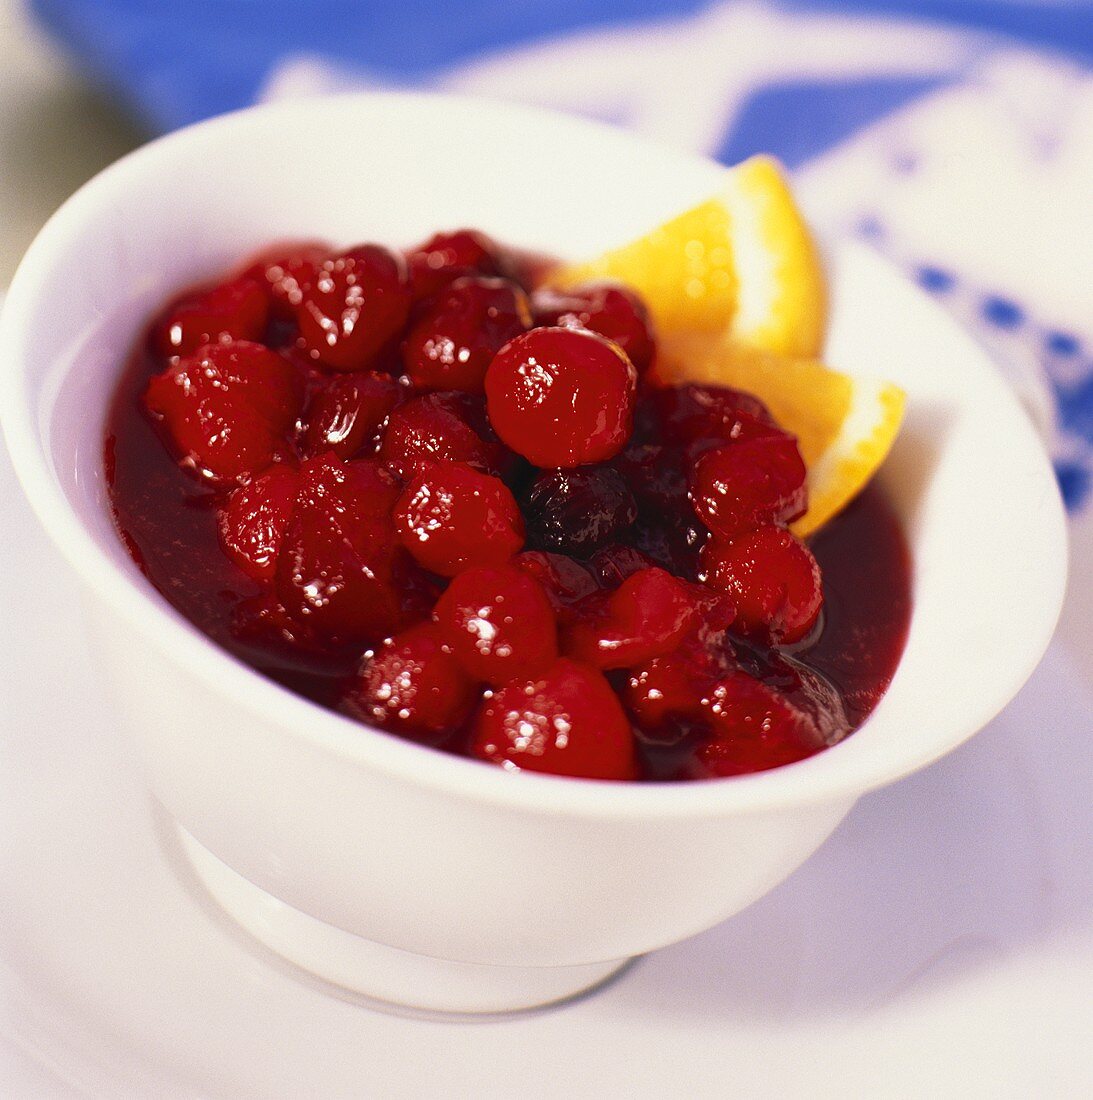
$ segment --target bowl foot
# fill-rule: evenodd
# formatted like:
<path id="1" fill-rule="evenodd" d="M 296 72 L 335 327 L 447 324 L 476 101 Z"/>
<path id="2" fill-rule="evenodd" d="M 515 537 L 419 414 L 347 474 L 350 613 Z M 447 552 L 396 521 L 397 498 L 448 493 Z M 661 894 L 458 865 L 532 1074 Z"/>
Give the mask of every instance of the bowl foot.
<path id="1" fill-rule="evenodd" d="M 244 878 L 201 845 L 183 827 L 177 826 L 182 850 L 202 884 L 212 897 L 240 926 L 272 951 L 319 978 L 368 997 L 401 1006 L 445 1013 L 496 1013 L 530 1009 L 573 997 L 607 980 L 628 963 L 628 958 L 575 966 L 547 967 L 517 967 L 464 963 L 415 954 L 371 941 L 299 911 Z"/>

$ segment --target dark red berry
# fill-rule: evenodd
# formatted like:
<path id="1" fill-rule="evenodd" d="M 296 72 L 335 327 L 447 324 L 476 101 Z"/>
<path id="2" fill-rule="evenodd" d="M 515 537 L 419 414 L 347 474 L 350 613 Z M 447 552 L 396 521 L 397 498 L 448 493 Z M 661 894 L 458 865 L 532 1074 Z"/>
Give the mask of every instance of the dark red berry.
<path id="1" fill-rule="evenodd" d="M 711 731 L 699 744 L 684 771 L 686 778 L 722 777 L 761 771 L 791 763 L 815 754 L 827 745 L 815 723 L 777 690 L 742 671 L 734 671 L 721 678 L 712 689 L 703 708 Z"/>
<path id="2" fill-rule="evenodd" d="M 773 418 L 763 402 L 751 394 L 725 387 L 694 384 L 649 389 L 643 396 L 637 414 L 644 438 L 647 434 L 655 442 L 683 447 L 699 442 L 723 441 L 728 442 L 736 439 L 754 422 L 775 426 Z"/>
<path id="3" fill-rule="evenodd" d="M 587 558 L 602 546 L 621 537 L 637 516 L 637 507 L 625 482 L 617 471 L 607 466 L 584 466 L 571 469 L 545 470 L 536 477 L 527 494 L 524 509 L 528 525 L 529 541 L 537 548 Z"/>
<path id="4" fill-rule="evenodd" d="M 453 656 L 433 623 L 423 623 L 406 630 L 383 643 L 374 654 L 367 654 L 343 701 L 343 707 L 355 716 L 418 741 L 436 744 L 456 730 L 469 716 L 479 698 L 477 687 Z"/>
<path id="5" fill-rule="evenodd" d="M 417 387 L 483 393 L 485 372 L 497 351 L 510 340 L 530 326 L 531 317 L 526 294 L 516 284 L 504 279 L 476 277 L 462 277 L 455 280 L 428 305 L 408 331 L 403 343 L 402 355 L 405 372 Z"/>
<path id="6" fill-rule="evenodd" d="M 601 673 L 581 663 L 563 658 L 546 667 L 535 678 L 515 679 L 488 697 L 475 721 L 471 751 L 476 757 L 515 771 L 524 770 L 589 779 L 624 780 L 637 778 L 634 743 L 630 725 L 614 692 Z"/>
<path id="7" fill-rule="evenodd" d="M 370 454 L 376 450 L 391 413 L 403 396 L 403 389 L 389 374 L 377 372 L 335 374 L 323 380 L 319 389 L 313 394 L 306 413 L 305 447 L 308 454 L 315 455 L 331 452 L 346 461 L 360 453 Z"/>
<path id="8" fill-rule="evenodd" d="M 253 279 L 244 277 L 216 286 L 187 294 L 171 304 L 153 330 L 152 340 L 156 351 L 163 357 L 192 355 L 202 345 L 230 340 L 260 341 L 264 334 L 269 312 L 269 303 L 263 287 Z"/>
<path id="9" fill-rule="evenodd" d="M 302 302 L 304 291 L 312 285 L 320 266 L 333 250 L 326 242 L 309 240 L 279 244 L 266 249 L 252 259 L 244 272 L 244 276 L 252 279 L 266 288 L 273 314 L 282 319 L 294 319 L 296 309 Z"/>
<path id="10" fill-rule="evenodd" d="M 810 550 L 783 527 L 765 526 L 730 540 L 712 538 L 701 551 L 701 563 L 708 584 L 729 594 L 737 608 L 736 629 L 767 643 L 788 644 L 799 641 L 811 631 L 824 604 L 820 569 Z"/>
<path id="11" fill-rule="evenodd" d="M 807 505 L 806 470 L 795 441 L 792 437 L 780 433 L 772 436 L 729 444 L 706 452 L 695 463 L 691 480 L 692 503 L 699 518 L 714 534 L 727 538 L 764 524 L 789 522 L 803 514 Z"/>
<path id="12" fill-rule="evenodd" d="M 481 473 L 465 463 L 451 462 L 429 462 L 411 479 L 394 508 L 395 527 L 403 544 L 422 566 L 439 575 L 452 577 L 471 566 L 502 565 L 522 548 L 524 541 L 524 522 L 515 500 L 507 486 L 497 478 Z"/>
<path id="13" fill-rule="evenodd" d="M 435 618 L 453 652 L 470 675 L 491 684 L 500 684 L 514 677 L 536 675 L 557 657 L 557 631 L 554 613 L 546 594 L 539 583 L 513 565 L 496 567 L 479 567 L 466 570 L 455 577 L 436 605 Z"/>
<path id="14" fill-rule="evenodd" d="M 302 345 L 312 358 L 332 368 L 347 371 L 363 370 L 370 367 L 387 344 L 401 332 L 408 318 L 412 297 L 406 265 L 402 257 L 378 245 L 361 245 L 321 262 L 311 283 L 301 288 L 301 299 L 296 311 Z"/>
<path id="15" fill-rule="evenodd" d="M 601 586 L 608 589 L 618 588 L 627 578 L 644 569 L 656 566 L 655 561 L 634 547 L 620 544 L 612 544 L 598 551 L 588 563 L 588 567 Z"/>
<path id="16" fill-rule="evenodd" d="M 542 585 L 556 613 L 562 613 L 585 597 L 598 590 L 596 579 L 590 569 L 581 563 L 565 555 L 538 551 L 526 551 L 513 558 L 512 564 L 537 580 Z"/>
<path id="17" fill-rule="evenodd" d="M 545 288 L 533 294 L 532 305 L 536 325 L 585 328 L 610 340 L 622 349 L 640 374 L 651 365 L 655 349 L 648 313 L 643 302 L 632 290 L 616 285 L 603 283 L 580 286 L 563 292 Z"/>
<path id="18" fill-rule="evenodd" d="M 490 238 L 476 231 L 463 229 L 455 232 L 437 234 L 407 254 L 415 301 L 419 301 L 436 295 L 457 278 L 467 275 L 502 276 L 507 274 L 507 266 L 501 250 Z"/>
<path id="19" fill-rule="evenodd" d="M 303 401 L 303 383 L 299 372 L 281 356 L 257 343 L 237 341 L 206 345 L 150 380 L 144 396 L 145 406 L 159 423 L 183 464 L 207 479 L 230 481 L 264 469 L 286 449 Z"/>
<path id="20" fill-rule="evenodd" d="M 590 596 L 576 608 L 576 617 L 563 634 L 563 649 L 566 654 L 603 669 L 630 667 L 676 650 L 689 635 L 695 634 L 703 624 L 715 630 L 723 630 L 733 620 L 732 602 L 698 585 L 686 583 L 657 567 L 641 569 L 625 580 L 616 591 Z"/>
<path id="21" fill-rule="evenodd" d="M 605 461 L 622 451 L 630 434 L 636 387 L 636 372 L 626 356 L 614 345 L 600 337 L 579 329 L 538 328 L 515 338 L 497 353 L 486 374 L 486 390 L 489 418 L 501 441 L 536 465 L 544 467 L 569 467 Z"/>
<path id="22" fill-rule="evenodd" d="M 218 530 L 221 548 L 237 566 L 255 580 L 268 582 L 273 576 L 276 557 L 295 506 L 301 479 L 296 468 L 283 464 L 275 464 L 248 483 L 233 490 L 218 516 Z"/>
<path id="23" fill-rule="evenodd" d="M 276 564 L 276 591 L 285 609 L 298 624 L 324 640 L 337 644 L 373 643 L 392 633 L 402 624 L 400 553 L 390 514 L 400 489 L 391 474 L 373 459 L 343 463 L 330 455 L 308 461 L 302 469 L 302 486 L 295 513 L 286 530 Z"/>

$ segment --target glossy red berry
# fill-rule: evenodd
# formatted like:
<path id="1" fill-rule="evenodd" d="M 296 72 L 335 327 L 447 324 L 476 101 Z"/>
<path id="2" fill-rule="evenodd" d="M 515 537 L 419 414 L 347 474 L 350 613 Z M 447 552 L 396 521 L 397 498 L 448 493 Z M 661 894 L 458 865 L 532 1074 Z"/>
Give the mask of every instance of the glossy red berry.
<path id="1" fill-rule="evenodd" d="M 496 567 L 469 568 L 455 577 L 436 605 L 434 616 L 453 652 L 470 675 L 495 686 L 516 676 L 535 676 L 557 657 L 557 632 L 555 616 L 548 597 L 538 582 L 513 565 Z"/>
<path id="2" fill-rule="evenodd" d="M 232 491 L 218 517 L 218 533 L 222 549 L 241 570 L 254 579 L 263 582 L 272 580 L 276 558 L 295 505 L 301 481 L 298 469 L 279 463 L 269 467 L 264 473 Z"/>
<path id="3" fill-rule="evenodd" d="M 774 419 L 763 402 L 751 394 L 725 387 L 696 384 L 651 388 L 643 397 L 638 417 L 643 429 L 663 444 L 685 447 L 696 442 L 732 441 L 740 437 L 752 421 L 775 427 Z"/>
<path id="4" fill-rule="evenodd" d="M 424 622 L 386 640 L 373 654 L 367 654 L 343 701 L 343 707 L 355 716 L 417 741 L 436 744 L 456 730 L 470 715 L 479 697 L 477 686 L 467 675 L 451 653 L 434 624 Z"/>
<path id="5" fill-rule="evenodd" d="M 253 279 L 242 277 L 232 281 L 189 293 L 173 302 L 153 329 L 152 340 L 156 351 L 163 357 L 192 355 L 202 345 L 230 340 L 260 341 L 264 335 L 269 313 L 269 302 L 263 287 Z"/>
<path id="6" fill-rule="evenodd" d="M 398 546 L 390 514 L 400 489 L 391 474 L 373 459 L 343 463 L 329 455 L 308 461 L 302 469 L 302 486 L 294 514 L 286 530 L 275 567 L 276 592 L 289 616 L 313 634 L 333 644 L 373 643 L 396 631 L 403 621 Z"/>
<path id="7" fill-rule="evenodd" d="M 591 570 L 580 562 L 561 554 L 536 551 L 526 551 L 513 558 L 512 564 L 538 581 L 545 591 L 556 614 L 564 612 L 582 599 L 598 590 L 597 581 Z"/>
<path id="8" fill-rule="evenodd" d="M 640 298 L 630 289 L 607 283 L 599 283 L 575 287 L 565 291 L 543 289 L 533 294 L 532 305 L 536 325 L 585 328 L 610 340 L 622 349 L 640 374 L 651 365 L 655 349 L 648 312 Z"/>
<path id="9" fill-rule="evenodd" d="M 815 723 L 777 690 L 742 671 L 734 671 L 721 678 L 710 692 L 704 710 L 711 730 L 696 747 L 693 756 L 684 769 L 684 776 L 690 778 L 722 777 L 761 771 L 795 762 L 815 754 L 827 745 Z"/>
<path id="10" fill-rule="evenodd" d="M 563 649 L 566 654 L 603 669 L 630 667 L 676 650 L 688 636 L 694 634 L 704 625 L 716 630 L 724 629 L 733 619 L 731 601 L 697 585 L 687 583 L 659 568 L 641 569 L 629 577 L 613 592 L 593 595 L 576 608 L 576 617 L 563 634 Z"/>
<path id="11" fill-rule="evenodd" d="M 150 379 L 144 398 L 145 406 L 159 424 L 183 464 L 206 479 L 230 481 L 262 470 L 286 449 L 303 401 L 303 383 L 299 372 L 281 356 L 257 343 L 237 341 L 207 345 Z"/>
<path id="12" fill-rule="evenodd" d="M 823 597 L 820 568 L 810 550 L 783 527 L 765 526 L 731 540 L 711 539 L 701 551 L 701 563 L 708 584 L 729 594 L 737 609 L 736 629 L 767 643 L 788 644 L 800 641 L 813 629 L 823 604 Z"/>
<path id="13" fill-rule="evenodd" d="M 636 548 L 623 544 L 612 544 L 601 549 L 588 561 L 588 568 L 602 587 L 608 589 L 616 589 L 628 578 L 641 570 L 656 566 L 656 562 Z"/>
<path id="14" fill-rule="evenodd" d="M 318 455 L 329 452 L 344 460 L 363 454 L 373 453 L 377 448 L 391 413 L 403 396 L 403 388 L 389 374 L 377 372 L 358 372 L 331 375 L 311 397 L 306 413 L 305 449 L 309 455 Z"/>
<path id="15" fill-rule="evenodd" d="M 524 770 L 589 779 L 624 780 L 636 778 L 637 771 L 631 727 L 614 692 L 601 673 L 581 663 L 563 658 L 546 667 L 536 677 L 511 681 L 487 699 L 475 720 L 471 752 L 477 757 L 514 771 Z"/>
<path id="16" fill-rule="evenodd" d="M 453 232 L 437 234 L 407 254 L 415 300 L 420 301 L 436 295 L 457 278 L 468 275 L 506 276 L 508 266 L 498 245 L 480 232 L 465 229 Z"/>
<path id="17" fill-rule="evenodd" d="M 537 548 L 583 558 L 589 557 L 600 547 L 623 536 L 638 514 L 632 494 L 621 475 L 609 466 L 583 466 L 570 469 L 544 470 L 536 477 L 526 495 L 524 510 L 528 525 L 529 542 Z"/>
<path id="18" fill-rule="evenodd" d="M 397 408 L 390 416 L 379 453 L 382 460 L 402 478 L 409 479 L 425 462 L 442 460 L 462 462 L 495 475 L 501 473 L 506 464 L 503 448 L 483 438 L 473 422 L 480 421 L 483 428 L 487 428 L 479 400 L 460 393 L 436 392 L 414 397 Z"/>
<path id="19" fill-rule="evenodd" d="M 402 257 L 378 245 L 361 245 L 323 261 L 318 267 L 312 282 L 301 288 L 301 299 L 296 311 L 302 345 L 312 358 L 331 368 L 347 371 L 368 369 L 387 345 L 400 334 L 408 318 L 412 297 L 406 265 Z"/>
<path id="20" fill-rule="evenodd" d="M 294 319 L 296 309 L 302 302 L 305 289 L 310 287 L 316 278 L 320 266 L 333 250 L 326 242 L 310 240 L 278 244 L 264 250 L 252 259 L 244 272 L 244 276 L 252 279 L 266 289 L 273 314 L 282 319 Z"/>
<path id="21" fill-rule="evenodd" d="M 516 284 L 502 278 L 462 277 L 455 280 L 430 302 L 408 331 L 403 343 L 402 354 L 405 373 L 417 387 L 483 393 L 485 372 L 497 351 L 511 339 L 530 327 L 531 317 L 526 294 Z"/>
<path id="22" fill-rule="evenodd" d="M 489 418 L 501 441 L 536 465 L 546 467 L 571 467 L 608 460 L 620 452 L 629 438 L 636 390 L 636 372 L 628 359 L 614 344 L 581 329 L 537 328 L 514 339 L 498 352 L 488 370 L 485 383 Z"/>
<path id="23" fill-rule="evenodd" d="M 438 575 L 452 577 L 471 566 L 502 565 L 521 549 L 524 543 L 524 522 L 516 502 L 507 486 L 497 478 L 481 473 L 465 463 L 451 462 L 432 462 L 423 466 L 409 482 L 395 505 L 394 516 L 396 530 L 402 543 L 422 566 Z"/>
<path id="24" fill-rule="evenodd" d="M 734 443 L 705 452 L 694 465 L 691 480 L 691 494 L 695 512 L 710 531 L 724 538 L 730 538 L 761 525 L 789 522 L 803 514 L 807 506 L 806 469 L 794 439 L 781 432 L 771 436 Z"/>

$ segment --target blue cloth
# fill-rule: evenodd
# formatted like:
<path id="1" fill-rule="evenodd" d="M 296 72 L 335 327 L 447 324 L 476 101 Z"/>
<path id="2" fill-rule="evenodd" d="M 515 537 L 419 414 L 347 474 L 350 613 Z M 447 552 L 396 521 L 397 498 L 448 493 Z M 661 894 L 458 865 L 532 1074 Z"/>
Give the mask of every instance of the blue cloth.
<path id="1" fill-rule="evenodd" d="M 503 0 L 455 0 L 444 6 L 429 0 L 406 0 L 394 5 L 369 0 L 178 0 L 168 5 L 159 0 L 32 0 L 31 6 L 45 26 L 92 77 L 121 96 L 153 130 L 167 130 L 253 102 L 277 63 L 288 53 L 319 54 L 391 81 L 415 81 L 481 54 L 574 30 L 691 14 L 709 5 L 709 0 L 538 0 L 530 5 Z M 1088 61 L 1093 60 L 1093 0 L 1037 3 L 1033 0 L 789 0 L 780 6 L 791 10 L 915 16 L 1003 34 Z"/>

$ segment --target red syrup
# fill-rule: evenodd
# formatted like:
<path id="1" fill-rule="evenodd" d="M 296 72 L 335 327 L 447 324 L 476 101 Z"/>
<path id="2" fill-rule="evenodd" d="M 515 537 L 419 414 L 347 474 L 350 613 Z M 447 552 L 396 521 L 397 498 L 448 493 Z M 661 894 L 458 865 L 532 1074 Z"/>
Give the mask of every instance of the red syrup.
<path id="1" fill-rule="evenodd" d="M 911 562 L 899 524 L 881 489 L 873 484 L 804 547 L 789 547 L 802 584 L 818 573 L 823 598 L 804 599 L 792 619 L 762 621 L 765 592 L 749 598 L 760 614 L 734 616 L 732 586 L 698 584 L 704 568 L 731 572 L 748 547 L 788 543 L 784 527 L 802 507 L 792 443 L 754 398 L 731 391 L 667 393 L 647 390 L 638 370 L 614 367 L 623 343 L 559 335 L 558 319 L 533 292 L 538 318 L 518 303 L 546 267 L 458 233 L 439 238 L 461 292 L 473 275 L 491 295 L 508 274 L 519 318 L 495 322 L 574 344 L 575 390 L 617 407 L 616 419 L 572 440 L 521 422 L 507 388 L 513 375 L 496 372 L 493 403 L 481 366 L 442 394 L 405 376 L 398 342 L 385 336 L 414 294 L 401 334 L 457 308 L 463 343 L 474 339 L 460 301 L 445 299 L 434 263 L 418 286 L 395 264 L 377 294 L 387 296 L 375 348 L 328 364 L 309 356 L 279 297 L 282 260 L 267 266 L 272 298 L 264 334 L 255 334 L 249 297 L 243 338 L 211 309 L 192 306 L 202 287 L 183 299 L 199 327 L 224 326 L 220 341 L 240 353 L 201 351 L 180 363 L 164 358 L 158 318 L 121 375 L 109 412 L 104 457 L 116 525 L 140 571 L 182 616 L 234 658 L 299 695 L 423 744 L 508 767 L 600 778 L 669 781 L 762 771 L 818 752 L 860 727 L 888 687 L 905 644 L 911 609 Z M 194 462 L 148 410 L 150 393 L 171 411 L 179 396 L 163 380 L 192 389 L 192 378 L 215 372 L 226 421 L 240 411 L 246 447 L 196 476 Z M 309 572 L 344 553 L 345 532 L 384 549 L 369 564 L 377 588 L 358 588 L 357 601 L 379 609 L 362 619 L 326 608 L 310 622 L 285 581 L 287 555 L 312 559 Z M 610 320 L 648 358 L 640 302 L 612 301 Z M 248 493 L 260 499 L 272 472 L 276 488 L 262 517 L 277 530 L 246 528 Z M 493 605 L 492 650 L 464 634 Z M 281 351 L 297 381 L 269 373 L 261 344 Z M 755 464 L 785 481 L 774 496 L 756 497 Z M 311 241 L 293 269 L 301 287 L 323 248 Z M 579 298 L 563 303 L 581 328 L 599 317 Z M 451 521 L 443 539 L 417 546 L 421 531 Z M 540 735 L 579 722 L 570 746 Z M 308 501 L 290 516 L 284 511 L 298 481 Z M 552 450 L 538 469 L 515 447 Z M 261 467 L 239 479 L 235 464 L 260 453 Z M 754 567 L 761 580 L 780 560 L 769 554 Z M 259 367 L 276 386 L 248 390 Z M 407 271 L 424 270 L 421 250 L 408 256 Z M 511 303 L 489 301 L 491 325 Z M 615 371 L 604 397 L 600 359 Z M 289 410 L 303 410 L 294 428 L 284 429 Z M 501 617 L 506 607 L 521 609 L 514 623 Z M 726 480 L 741 491 L 717 496 Z M 585 294 L 600 309 L 602 290 Z M 341 584 L 343 561 L 329 567 Z"/>

